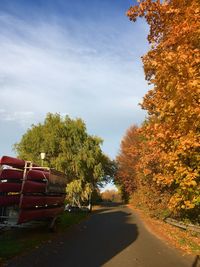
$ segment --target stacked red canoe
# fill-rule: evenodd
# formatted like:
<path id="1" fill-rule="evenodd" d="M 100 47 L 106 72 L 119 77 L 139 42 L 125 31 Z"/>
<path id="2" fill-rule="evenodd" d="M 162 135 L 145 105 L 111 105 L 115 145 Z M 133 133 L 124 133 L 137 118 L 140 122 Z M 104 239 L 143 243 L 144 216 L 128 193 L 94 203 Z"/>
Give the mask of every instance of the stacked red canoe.
<path id="1" fill-rule="evenodd" d="M 1 169 L 0 174 L 0 207 L 7 207 L 14 206 L 19 208 L 18 224 L 33 220 L 47 218 L 54 218 L 64 210 L 65 189 L 67 182 L 66 176 L 62 173 L 51 169 L 37 166 L 29 162 L 11 157 L 3 156 L 0 160 Z"/>

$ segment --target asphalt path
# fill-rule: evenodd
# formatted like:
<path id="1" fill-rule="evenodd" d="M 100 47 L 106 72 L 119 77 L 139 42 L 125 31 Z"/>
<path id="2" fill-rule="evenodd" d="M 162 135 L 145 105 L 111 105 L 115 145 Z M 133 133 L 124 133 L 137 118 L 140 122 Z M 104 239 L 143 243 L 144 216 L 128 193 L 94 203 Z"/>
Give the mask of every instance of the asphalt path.
<path id="1" fill-rule="evenodd" d="M 99 211 L 94 213 L 87 219 L 83 221 L 79 224 L 73 227 L 61 236 L 50 243 L 44 245 L 28 254 L 13 260 L 7 265 L 10 267 L 47 267 L 96 267 L 100 266 L 111 267 L 198 267 L 198 258 L 193 257 L 183 256 L 181 252 L 170 247 L 147 230 L 137 214 L 127 207 L 119 206 L 105 207 Z"/>

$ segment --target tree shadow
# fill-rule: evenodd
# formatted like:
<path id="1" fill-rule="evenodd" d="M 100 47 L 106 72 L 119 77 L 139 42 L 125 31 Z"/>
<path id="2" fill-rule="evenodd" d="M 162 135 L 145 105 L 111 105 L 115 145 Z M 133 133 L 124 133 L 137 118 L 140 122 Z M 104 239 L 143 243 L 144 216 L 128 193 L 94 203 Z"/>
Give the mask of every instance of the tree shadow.
<path id="1" fill-rule="evenodd" d="M 95 213 L 89 220 L 85 221 L 74 227 L 70 231 L 66 232 L 63 236 L 49 244 L 46 245 L 21 258 L 10 263 L 9 266 L 21 266 L 19 267 L 28 266 L 52 266 L 87 267 L 92 267 L 101 266 L 107 262 L 134 242 L 138 236 L 138 230 L 136 224 L 131 223 L 131 214 L 123 211 L 113 209 L 111 210 L 108 209 L 100 213 Z"/>
<path id="2" fill-rule="evenodd" d="M 199 255 L 197 255 L 194 260 L 194 263 L 193 261 L 192 267 L 196 267 L 200 266 L 200 259 Z"/>

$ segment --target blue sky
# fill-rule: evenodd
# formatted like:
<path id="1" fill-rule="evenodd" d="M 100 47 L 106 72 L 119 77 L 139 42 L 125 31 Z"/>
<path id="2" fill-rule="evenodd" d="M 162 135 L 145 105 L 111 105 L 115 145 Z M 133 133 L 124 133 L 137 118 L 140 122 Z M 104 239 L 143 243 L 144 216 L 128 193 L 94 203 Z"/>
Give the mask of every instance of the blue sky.
<path id="1" fill-rule="evenodd" d="M 124 14 L 134 1 L 126 0 L 33 0 L 0 0 L 0 99 L 1 103 L 0 110 L 0 147 L 1 155 L 14 155 L 12 145 L 20 140 L 21 136 L 31 125 L 43 121 L 47 112 L 57 112 L 63 115 L 68 115 L 73 118 L 80 117 L 86 122 L 89 133 L 100 136 L 104 139 L 103 151 L 111 157 L 115 157 L 119 149 L 121 139 L 127 128 L 133 123 L 139 124 L 144 120 L 145 114 L 138 105 L 148 88 L 145 81 L 140 57 L 147 51 L 148 47 L 146 37 L 148 33 L 148 28 L 144 21 L 140 20 L 133 25 Z"/>

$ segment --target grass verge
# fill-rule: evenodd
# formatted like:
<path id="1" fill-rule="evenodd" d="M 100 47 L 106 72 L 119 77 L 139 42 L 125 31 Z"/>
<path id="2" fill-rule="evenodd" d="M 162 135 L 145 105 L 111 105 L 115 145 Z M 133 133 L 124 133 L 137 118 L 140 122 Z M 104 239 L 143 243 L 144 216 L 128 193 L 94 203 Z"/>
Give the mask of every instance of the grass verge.
<path id="1" fill-rule="evenodd" d="M 78 223 L 89 215 L 85 212 L 79 212 L 73 213 L 65 212 L 59 216 L 58 221 L 56 225 L 56 232 L 51 234 L 46 223 L 36 228 L 22 229 L 13 229 L 5 231 L 0 232 L 0 267 L 7 260 L 13 257 L 24 253 L 38 247 L 43 244 L 55 238 L 60 234 L 68 229 L 69 227 Z"/>

